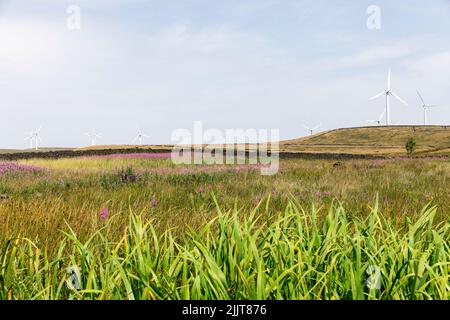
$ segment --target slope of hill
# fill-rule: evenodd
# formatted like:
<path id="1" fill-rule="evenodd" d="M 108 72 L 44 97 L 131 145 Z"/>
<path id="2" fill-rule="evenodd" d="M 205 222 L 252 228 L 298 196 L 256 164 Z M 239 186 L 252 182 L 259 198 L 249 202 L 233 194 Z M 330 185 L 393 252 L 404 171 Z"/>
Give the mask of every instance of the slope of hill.
<path id="1" fill-rule="evenodd" d="M 388 156 L 405 154 L 405 143 L 409 137 L 414 137 L 417 143 L 416 155 L 443 155 L 450 156 L 450 126 L 394 126 L 388 127 L 381 126 L 377 127 L 361 127 L 336 129 L 319 133 L 311 136 L 279 142 L 279 150 L 291 154 L 316 154 L 336 156 L 339 154 L 348 155 Z M 0 159 L 16 159 L 38 157 L 36 158 L 69 157 L 84 155 L 121 153 L 160 152 L 169 152 L 173 146 L 169 145 L 145 145 L 141 146 L 131 145 L 106 145 L 73 149 L 65 148 L 43 148 L 38 151 L 32 150 L 0 150 Z M 253 150 L 256 146 L 250 144 L 249 149 Z"/>
<path id="2" fill-rule="evenodd" d="M 405 143 L 409 137 L 414 137 L 417 143 L 417 153 L 444 154 L 450 154 L 450 126 L 381 126 L 377 127 L 368 127 L 346 128 L 332 130 L 316 134 L 312 136 L 280 142 L 280 149 L 283 151 L 313 153 L 338 153 L 361 154 L 386 155 L 397 155 L 405 153 Z"/>

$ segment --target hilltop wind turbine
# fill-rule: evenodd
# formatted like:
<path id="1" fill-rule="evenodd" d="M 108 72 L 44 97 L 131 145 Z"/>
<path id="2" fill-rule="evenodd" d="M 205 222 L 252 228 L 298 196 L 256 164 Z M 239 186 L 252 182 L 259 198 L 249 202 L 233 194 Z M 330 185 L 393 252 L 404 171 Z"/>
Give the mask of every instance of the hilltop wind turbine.
<path id="1" fill-rule="evenodd" d="M 133 139 L 132 143 L 133 143 L 138 140 L 139 141 L 139 145 L 142 146 L 142 142 L 143 138 L 150 138 L 149 136 L 141 132 L 140 128 L 137 129 L 138 133 L 137 136 Z"/>
<path id="2" fill-rule="evenodd" d="M 416 90 L 419 97 L 422 103 L 422 107 L 424 112 L 423 118 L 424 120 L 424 125 L 427 125 L 427 109 L 430 108 L 438 107 L 438 105 L 427 105 L 418 90 Z"/>
<path id="3" fill-rule="evenodd" d="M 322 124 L 320 124 L 316 125 L 314 128 L 311 128 L 305 125 L 303 125 L 304 128 L 310 131 L 310 134 L 313 135 L 314 131 L 318 129 Z"/>
<path id="4" fill-rule="evenodd" d="M 29 140 L 30 144 L 30 149 L 34 148 L 33 147 L 34 132 L 32 131 L 27 132 L 23 133 L 27 135 L 28 136 L 23 139 L 25 140 Z"/>
<path id="5" fill-rule="evenodd" d="M 379 117 L 378 120 L 367 120 L 365 121 L 372 123 L 376 123 L 379 127 L 381 124 L 381 122 L 383 117 L 385 113 L 385 111 L 383 111 Z"/>
<path id="6" fill-rule="evenodd" d="M 38 150 L 39 146 L 39 142 L 42 142 L 41 135 L 40 137 L 40 132 L 43 126 L 43 124 L 41 124 L 39 128 L 34 132 L 32 136 L 34 137 L 35 143 L 35 150 Z"/>
<path id="7" fill-rule="evenodd" d="M 390 118 L 389 101 L 390 95 L 394 96 L 395 98 L 405 105 L 409 105 L 407 103 L 393 92 L 391 90 L 391 68 L 389 68 L 388 74 L 387 87 L 384 91 L 370 98 L 369 100 L 373 100 L 384 95 L 386 96 L 386 125 L 389 126 L 390 124 Z"/>
<path id="8" fill-rule="evenodd" d="M 96 146 L 97 142 L 97 138 L 101 138 L 102 134 L 101 133 L 97 133 L 95 129 L 93 129 L 92 133 L 86 133 L 86 134 L 89 138 L 91 142 L 91 146 Z"/>

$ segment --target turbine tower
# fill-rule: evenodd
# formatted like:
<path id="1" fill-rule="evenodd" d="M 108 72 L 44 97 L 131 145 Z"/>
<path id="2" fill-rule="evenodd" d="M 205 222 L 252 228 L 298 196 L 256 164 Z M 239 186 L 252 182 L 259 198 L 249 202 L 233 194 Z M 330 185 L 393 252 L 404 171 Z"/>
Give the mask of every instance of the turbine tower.
<path id="1" fill-rule="evenodd" d="M 387 88 L 382 92 L 370 98 L 369 100 L 373 100 L 384 95 L 385 95 L 386 103 L 386 125 L 389 126 L 390 124 L 390 104 L 389 106 L 390 100 L 389 102 L 390 95 L 394 96 L 395 98 L 405 105 L 409 105 L 406 102 L 393 92 L 391 90 L 391 70 L 389 67 L 387 83 Z"/>
<path id="2" fill-rule="evenodd" d="M 142 142 L 143 138 L 150 138 L 149 136 L 141 132 L 140 128 L 137 129 L 138 133 L 137 136 L 133 139 L 132 143 L 133 143 L 138 140 L 139 141 L 139 145 L 142 146 Z"/>
<path id="3" fill-rule="evenodd" d="M 314 131 L 318 129 L 322 124 L 319 124 L 317 125 L 313 128 L 311 128 L 305 125 L 302 126 L 309 131 L 310 131 L 310 135 L 313 135 Z"/>
<path id="4" fill-rule="evenodd" d="M 86 133 L 86 134 L 89 138 L 91 142 L 91 146 L 96 146 L 97 144 L 97 138 L 101 138 L 102 134 L 95 131 L 97 130 L 93 129 L 92 133 Z"/>
<path id="5" fill-rule="evenodd" d="M 385 113 L 385 111 L 383 111 L 379 117 L 378 120 L 367 120 L 365 121 L 372 123 L 376 123 L 379 127 L 381 124 L 381 122 L 383 117 Z"/>
<path id="6" fill-rule="evenodd" d="M 428 108 L 431 108 L 438 107 L 438 105 L 427 105 L 418 90 L 416 90 L 419 97 L 422 103 L 422 106 L 424 114 L 423 115 L 424 125 L 427 125 L 427 114 Z"/>
<path id="7" fill-rule="evenodd" d="M 33 135 L 35 142 L 35 150 L 37 151 L 39 148 L 39 142 L 42 142 L 41 135 L 40 137 L 40 132 L 43 126 L 43 124 L 41 124 L 39 128 L 33 133 Z"/>

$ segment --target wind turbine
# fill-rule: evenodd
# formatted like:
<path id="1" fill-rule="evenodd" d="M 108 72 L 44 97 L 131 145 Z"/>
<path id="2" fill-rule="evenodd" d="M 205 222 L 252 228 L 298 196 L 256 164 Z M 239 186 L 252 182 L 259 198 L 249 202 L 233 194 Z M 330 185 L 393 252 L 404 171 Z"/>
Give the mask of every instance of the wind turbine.
<path id="1" fill-rule="evenodd" d="M 30 149 L 34 148 L 33 147 L 34 132 L 32 131 L 27 132 L 23 133 L 27 135 L 28 136 L 23 139 L 25 140 L 29 140 L 30 144 Z"/>
<path id="2" fill-rule="evenodd" d="M 86 133 L 86 134 L 89 138 L 91 142 L 91 146 L 96 146 L 97 142 L 97 138 L 101 138 L 102 134 L 101 133 L 97 133 L 95 129 L 93 129 L 92 134 L 90 133 Z"/>
<path id="3" fill-rule="evenodd" d="M 40 126 L 33 134 L 35 142 L 35 150 L 38 150 L 39 146 L 39 142 L 42 142 L 41 135 L 40 137 L 40 132 L 43 126 L 43 124 L 40 125 Z"/>
<path id="4" fill-rule="evenodd" d="M 310 134 L 313 135 L 313 132 L 319 128 L 322 124 L 319 124 L 317 125 L 313 128 L 311 128 L 305 125 L 303 125 L 304 128 L 310 131 Z"/>
<path id="5" fill-rule="evenodd" d="M 407 103 L 393 92 L 391 90 L 391 68 L 389 68 L 388 74 L 387 87 L 384 91 L 370 98 L 369 100 L 373 100 L 384 95 L 386 96 L 386 125 L 389 126 L 390 124 L 390 118 L 389 101 L 390 95 L 394 96 L 395 98 L 405 105 L 409 105 Z"/>
<path id="6" fill-rule="evenodd" d="M 366 121 L 371 123 L 375 123 L 379 126 L 381 125 L 381 121 L 385 113 L 385 111 L 383 111 L 379 117 L 378 120 L 366 120 Z"/>
<path id="7" fill-rule="evenodd" d="M 418 90 L 416 90 L 419 97 L 422 103 L 422 107 L 424 112 L 424 125 L 427 125 L 427 109 L 429 108 L 438 107 L 438 105 L 427 105 Z"/>
<path id="8" fill-rule="evenodd" d="M 138 132 L 137 136 L 133 139 L 132 143 L 133 143 L 138 140 L 139 141 L 139 145 L 142 146 L 142 142 L 143 138 L 150 138 L 149 136 L 143 133 L 142 132 L 138 127 Z"/>

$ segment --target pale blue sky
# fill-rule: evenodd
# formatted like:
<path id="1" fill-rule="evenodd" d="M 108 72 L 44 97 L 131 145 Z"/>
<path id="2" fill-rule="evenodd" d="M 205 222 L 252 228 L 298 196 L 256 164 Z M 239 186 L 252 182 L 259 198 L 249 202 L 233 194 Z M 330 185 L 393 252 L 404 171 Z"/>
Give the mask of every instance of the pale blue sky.
<path id="1" fill-rule="evenodd" d="M 447 105 L 428 113 L 429 124 L 450 124 L 450 1 L 354 1 L 198 0 L 145 1 L 141 0 L 33 0 L 0 1 L 0 148 L 25 148 L 24 133 L 44 123 L 42 137 L 46 146 L 81 146 L 89 143 L 84 133 L 95 127 L 103 134 L 102 144 L 131 143 L 138 124 L 151 138 L 146 143 L 170 143 L 171 132 L 178 128 L 192 128 L 194 120 L 202 120 L 205 128 L 278 128 L 283 140 L 308 134 L 301 125 L 323 123 L 322 130 L 343 127 L 367 125 L 366 119 L 376 119 L 384 108 L 383 99 L 368 102 L 368 98 L 384 89 L 388 67 L 392 67 L 392 88 L 409 103 L 409 108 L 393 101 L 391 122 L 402 124 L 419 124 L 422 120 L 422 111 L 415 90 L 420 89 L 428 103 Z M 73 4 L 81 7 L 81 30 L 69 31 L 66 26 L 67 7 Z M 366 8 L 374 4 L 381 8 L 381 30 L 368 30 Z"/>

